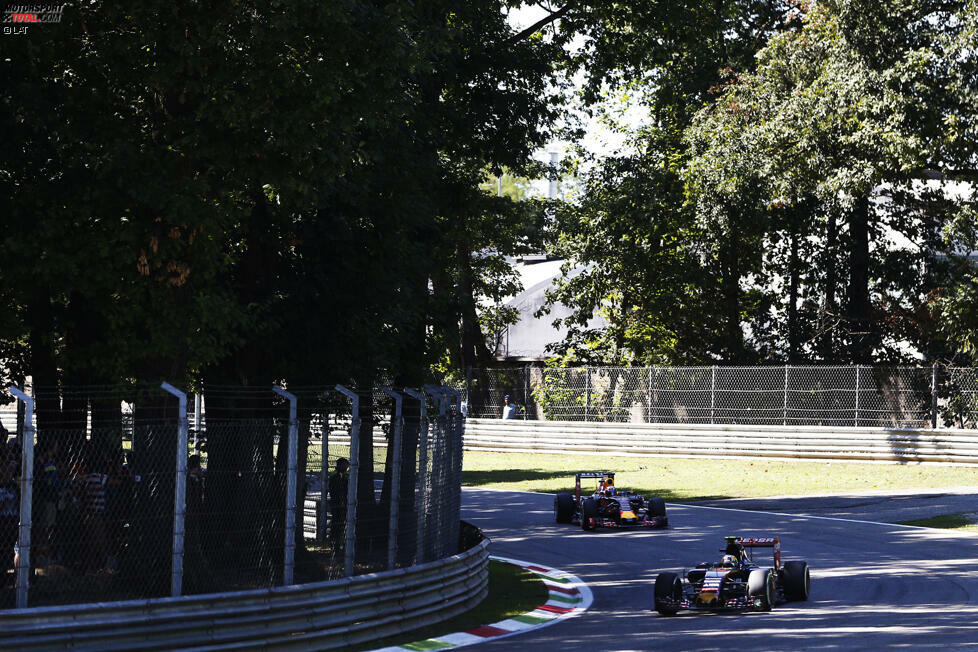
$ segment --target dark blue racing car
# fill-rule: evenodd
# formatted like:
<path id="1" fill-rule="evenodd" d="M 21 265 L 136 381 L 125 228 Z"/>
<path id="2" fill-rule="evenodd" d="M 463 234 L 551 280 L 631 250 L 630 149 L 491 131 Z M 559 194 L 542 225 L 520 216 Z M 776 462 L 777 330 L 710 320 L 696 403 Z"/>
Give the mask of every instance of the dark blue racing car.
<path id="1" fill-rule="evenodd" d="M 746 538 L 731 536 L 725 538 L 726 544 L 721 550 L 724 554 L 719 562 L 702 563 L 684 573 L 684 577 L 672 572 L 661 573 L 656 578 L 654 588 L 654 609 L 662 615 L 674 615 L 682 609 L 753 611 L 769 611 L 778 603 L 807 600 L 810 589 L 810 576 L 808 564 L 804 561 L 781 561 L 781 546 L 779 538 Z M 762 567 L 754 562 L 752 552 L 757 547 L 773 548 L 773 567 Z"/>
<path id="2" fill-rule="evenodd" d="M 647 499 L 633 491 L 619 489 L 614 485 L 614 472 L 605 471 L 601 472 L 583 472 L 576 474 L 575 493 L 558 493 L 553 502 L 556 523 L 572 523 L 580 525 L 583 530 L 592 530 L 599 527 L 612 528 L 663 528 L 668 526 L 665 503 L 662 498 L 653 497 Z M 593 479 L 597 481 L 597 488 L 591 493 L 582 490 L 582 479 Z"/>

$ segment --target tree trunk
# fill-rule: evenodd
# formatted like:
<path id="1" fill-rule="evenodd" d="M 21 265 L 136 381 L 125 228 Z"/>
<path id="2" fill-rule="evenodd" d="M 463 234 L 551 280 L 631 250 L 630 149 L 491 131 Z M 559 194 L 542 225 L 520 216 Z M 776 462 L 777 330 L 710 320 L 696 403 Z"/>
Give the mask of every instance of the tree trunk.
<path id="1" fill-rule="evenodd" d="M 458 295 L 461 311 L 461 337 L 462 353 L 460 363 L 456 368 L 461 369 L 478 366 L 488 360 L 489 354 L 477 315 L 471 260 L 471 253 L 464 244 L 460 244 L 456 253 L 456 261 L 459 274 L 458 281 Z"/>
<path id="2" fill-rule="evenodd" d="M 788 364 L 796 364 L 799 354 L 799 334 L 797 310 L 798 296 L 798 269 L 799 237 L 797 223 L 793 220 L 790 236 L 789 273 L 789 291 L 787 311 L 788 343 Z"/>
<path id="3" fill-rule="evenodd" d="M 39 287 L 33 292 L 28 305 L 27 318 L 29 331 L 28 342 L 30 349 L 30 367 L 37 420 L 39 449 L 43 450 L 52 437 L 56 437 L 56 431 L 60 429 L 61 415 L 60 399 L 58 390 L 59 380 L 54 351 L 54 324 L 50 293 L 47 288 Z"/>
<path id="4" fill-rule="evenodd" d="M 68 440 L 67 447 L 73 450 L 79 450 L 86 437 L 90 389 L 93 384 L 104 384 L 104 379 L 96 379 L 95 364 L 91 356 L 92 349 L 97 342 L 101 331 L 97 311 L 92 308 L 92 302 L 77 291 L 72 291 L 66 309 L 64 336 L 66 353 L 63 357 L 63 383 L 62 427 Z M 107 441 L 103 431 L 95 438 L 95 426 L 93 422 L 93 441 L 99 454 L 110 453 L 109 449 L 102 446 Z M 121 451 L 121 435 L 117 450 Z"/>
<path id="5" fill-rule="evenodd" d="M 837 218 L 834 210 L 830 209 L 827 218 L 825 268 L 825 279 L 824 302 L 819 327 L 821 335 L 819 345 L 822 361 L 826 363 L 836 362 L 834 340 L 834 323 L 837 318 L 836 295 L 837 274 L 836 270 L 837 260 L 836 252 L 837 240 Z"/>
<path id="6" fill-rule="evenodd" d="M 420 406 L 418 400 L 405 395 L 403 404 L 404 426 L 402 435 L 400 491 L 399 502 L 400 525 L 397 544 L 399 565 L 409 564 L 413 559 L 417 537 L 417 516 L 415 496 L 420 425 Z M 422 267 L 412 270 L 405 280 L 405 293 L 420 305 L 417 321 L 406 332 L 394 383 L 397 388 L 420 388 L 426 380 L 425 348 L 427 335 L 429 298 L 427 270 Z M 390 471 L 393 467 L 392 447 L 388 447 L 387 468 L 384 483 L 390 482 Z"/>
<path id="7" fill-rule="evenodd" d="M 721 249 L 723 275 L 722 282 L 722 287 L 724 302 L 725 324 L 725 341 L 726 357 L 729 362 L 739 362 L 743 355 L 743 347 L 740 308 L 740 260 L 735 225 L 731 223 L 727 237 L 727 243 Z"/>
<path id="8" fill-rule="evenodd" d="M 850 215 L 849 224 L 849 260 L 850 274 L 848 292 L 847 318 L 851 363 L 868 364 L 872 362 L 872 326 L 870 318 L 869 279 L 869 197 L 861 197 L 857 201 Z"/>
<path id="9" fill-rule="evenodd" d="M 387 522 L 384 506 L 379 506 L 375 498 L 373 432 L 376 421 L 376 417 L 372 399 L 373 375 L 369 374 L 357 379 L 357 385 L 360 390 L 360 416 L 361 422 L 358 435 L 359 441 L 359 474 L 357 488 L 357 532 L 356 553 L 358 562 L 375 561 L 379 550 L 386 550 L 385 539 Z M 389 477 L 385 472 L 385 481 Z"/>

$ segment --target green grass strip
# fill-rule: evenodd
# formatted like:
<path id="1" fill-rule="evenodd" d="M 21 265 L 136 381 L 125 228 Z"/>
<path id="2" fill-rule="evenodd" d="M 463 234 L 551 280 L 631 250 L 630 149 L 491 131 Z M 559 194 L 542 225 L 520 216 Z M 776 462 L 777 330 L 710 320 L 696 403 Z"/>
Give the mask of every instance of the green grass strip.
<path id="1" fill-rule="evenodd" d="M 399 646 L 417 650 L 433 650 L 451 645 L 432 640 L 445 635 L 469 630 L 509 619 L 517 619 L 546 603 L 550 595 L 539 575 L 510 564 L 489 560 L 489 594 L 483 602 L 467 612 L 444 622 L 353 648 L 357 650 L 369 650 L 392 646 Z"/>
<path id="2" fill-rule="evenodd" d="M 434 650 L 455 647 L 452 644 L 429 639 L 428 640 L 420 641 L 401 646 L 412 650 Z"/>
<path id="3" fill-rule="evenodd" d="M 616 485 L 649 496 L 657 496 L 673 502 L 713 499 L 786 495 L 814 495 L 832 493 L 857 493 L 868 490 L 929 489 L 978 485 L 978 467 L 810 461 L 781 461 L 761 459 L 704 459 L 529 453 L 501 453 L 466 450 L 463 460 L 463 485 L 473 487 L 552 493 L 574 491 L 574 475 L 580 471 L 616 471 Z"/>
<path id="4" fill-rule="evenodd" d="M 553 618 L 548 618 L 529 615 L 519 615 L 521 616 L 516 616 L 510 619 L 517 621 L 529 624 L 537 624 L 553 620 Z"/>
<path id="5" fill-rule="evenodd" d="M 555 593 L 551 593 L 548 601 L 553 602 L 553 601 L 566 603 L 567 604 L 575 604 L 581 602 L 582 598 L 580 596 L 576 597 L 567 596 L 560 594 Z"/>
<path id="6" fill-rule="evenodd" d="M 905 521 L 900 522 L 901 524 L 933 528 L 959 530 L 978 533 L 978 514 L 970 513 L 956 513 L 937 516 L 929 518 Z"/>

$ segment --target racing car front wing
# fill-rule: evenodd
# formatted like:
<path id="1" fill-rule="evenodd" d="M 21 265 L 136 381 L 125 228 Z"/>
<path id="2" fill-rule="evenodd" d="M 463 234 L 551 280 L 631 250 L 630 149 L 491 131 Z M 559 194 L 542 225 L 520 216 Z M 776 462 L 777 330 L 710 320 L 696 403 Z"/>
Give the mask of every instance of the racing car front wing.
<path id="1" fill-rule="evenodd" d="M 608 519 L 600 517 L 594 519 L 594 527 L 622 529 L 638 529 L 642 528 L 659 529 L 668 527 L 668 517 L 664 516 L 654 516 L 650 518 L 644 518 L 628 522 L 617 522 L 612 519 Z"/>

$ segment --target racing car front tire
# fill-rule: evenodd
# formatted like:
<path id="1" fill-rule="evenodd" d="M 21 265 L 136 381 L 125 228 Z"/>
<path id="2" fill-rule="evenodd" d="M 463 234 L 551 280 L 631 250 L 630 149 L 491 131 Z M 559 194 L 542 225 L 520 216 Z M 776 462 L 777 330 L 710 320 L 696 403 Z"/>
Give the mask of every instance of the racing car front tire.
<path id="1" fill-rule="evenodd" d="M 654 588 L 654 607 L 657 612 L 663 615 L 670 616 L 675 615 L 678 610 L 674 605 L 679 603 L 682 598 L 682 584 L 677 574 L 669 572 L 661 573 L 656 577 Z"/>
<path id="2" fill-rule="evenodd" d="M 666 507 L 664 499 L 656 497 L 648 499 L 647 508 L 649 516 L 658 516 L 662 517 L 666 516 Z"/>
<path id="3" fill-rule="evenodd" d="M 588 531 L 593 530 L 592 519 L 596 519 L 598 515 L 598 506 L 594 498 L 588 498 L 583 501 L 581 509 L 581 526 L 583 530 Z"/>
<path id="4" fill-rule="evenodd" d="M 571 494 L 563 493 L 555 495 L 554 504 L 555 519 L 557 523 L 571 523 L 575 509 L 574 498 Z"/>
<path id="5" fill-rule="evenodd" d="M 807 601 L 810 590 L 810 572 L 807 562 L 803 561 L 789 561 L 784 563 L 783 574 L 783 585 L 785 597 L 788 601 Z"/>
<path id="6" fill-rule="evenodd" d="M 756 569 L 751 571 L 748 577 L 748 595 L 752 603 L 759 599 L 760 603 L 755 608 L 762 611 L 769 611 L 773 608 L 775 600 L 775 584 L 774 577 L 770 569 Z"/>

